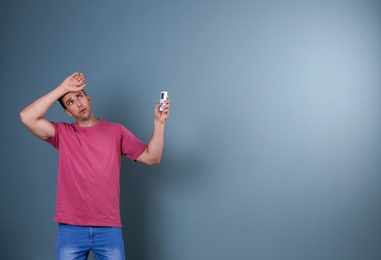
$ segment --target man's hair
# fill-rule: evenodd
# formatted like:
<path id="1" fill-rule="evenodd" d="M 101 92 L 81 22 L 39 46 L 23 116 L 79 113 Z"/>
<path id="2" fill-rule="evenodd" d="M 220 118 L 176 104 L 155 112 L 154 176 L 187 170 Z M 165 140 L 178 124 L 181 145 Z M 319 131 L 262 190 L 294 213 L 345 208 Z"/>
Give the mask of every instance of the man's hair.
<path id="1" fill-rule="evenodd" d="M 63 100 L 63 98 L 67 93 L 65 95 L 61 96 L 58 100 L 62 107 L 66 110 L 67 109 L 64 103 L 63 102 L 62 98 Z M 87 96 L 86 92 L 83 90 L 82 90 L 85 96 Z"/>

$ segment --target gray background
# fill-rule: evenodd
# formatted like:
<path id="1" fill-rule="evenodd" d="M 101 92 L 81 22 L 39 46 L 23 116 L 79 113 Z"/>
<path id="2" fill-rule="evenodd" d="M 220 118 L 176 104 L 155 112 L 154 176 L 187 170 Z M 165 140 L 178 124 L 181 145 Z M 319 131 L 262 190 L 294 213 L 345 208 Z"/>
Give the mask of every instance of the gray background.
<path id="1" fill-rule="evenodd" d="M 266 1 L 135 0 L 131 1 L 95 0 L 91 1 L 1 0 L 0 5 L 0 119 L 1 165 L 0 188 L 0 259 L 21 259 L 42 260 L 55 258 L 56 224 L 52 221 L 55 205 L 57 153 L 54 148 L 36 138 L 23 127 L 19 119 L 19 112 L 31 102 L 54 88 L 73 72 L 81 70 L 87 77 L 87 91 L 93 99 L 93 109 L 98 117 L 123 124 L 144 141 L 149 141 L 152 133 L 153 109 L 161 90 L 169 90 L 172 102 L 171 116 L 166 126 L 166 141 L 162 164 L 151 167 L 123 159 L 121 176 L 123 229 L 127 259 L 157 260 L 306 259 L 381 259 L 381 134 L 381 86 L 381 5 L 379 1 Z M 55 121 L 72 121 L 56 103 L 45 117 Z"/>

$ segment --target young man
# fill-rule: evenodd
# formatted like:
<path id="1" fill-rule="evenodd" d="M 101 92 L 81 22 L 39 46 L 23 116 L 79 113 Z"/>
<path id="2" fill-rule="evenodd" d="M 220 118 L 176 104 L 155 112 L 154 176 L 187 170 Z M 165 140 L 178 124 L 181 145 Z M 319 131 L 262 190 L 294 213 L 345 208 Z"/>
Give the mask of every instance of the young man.
<path id="1" fill-rule="evenodd" d="M 153 135 L 148 145 L 139 140 L 126 128 L 119 124 L 111 123 L 95 117 L 91 109 L 92 99 L 83 91 L 86 85 L 84 74 L 76 72 L 67 78 L 57 87 L 22 110 L 20 117 L 23 123 L 33 134 L 54 146 L 59 152 L 58 185 L 55 221 L 59 223 L 57 247 L 57 259 L 65 260 L 74 259 L 86 259 L 91 250 L 97 259 L 109 259 L 116 260 L 125 259 L 120 216 L 120 192 L 119 179 L 122 154 L 133 160 L 151 165 L 160 164 L 164 142 L 164 129 L 166 121 L 169 115 L 170 101 L 166 101 L 163 112 L 159 110 L 161 104 L 157 104 L 154 111 L 154 126 Z M 51 106 L 58 99 L 68 115 L 74 117 L 76 123 L 57 123 L 46 120 L 44 116 Z"/>

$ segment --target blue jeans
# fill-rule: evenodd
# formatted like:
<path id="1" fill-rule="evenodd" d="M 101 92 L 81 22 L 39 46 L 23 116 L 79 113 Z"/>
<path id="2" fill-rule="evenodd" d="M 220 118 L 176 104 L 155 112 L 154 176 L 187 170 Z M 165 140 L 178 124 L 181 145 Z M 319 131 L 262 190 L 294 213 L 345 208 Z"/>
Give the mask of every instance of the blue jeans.
<path id="1" fill-rule="evenodd" d="M 100 260 L 125 260 L 124 245 L 121 228 L 109 227 L 100 227 L 78 226 L 63 224 L 59 224 L 57 246 L 57 260 L 86 260 L 91 250 L 94 254 L 95 259 Z"/>

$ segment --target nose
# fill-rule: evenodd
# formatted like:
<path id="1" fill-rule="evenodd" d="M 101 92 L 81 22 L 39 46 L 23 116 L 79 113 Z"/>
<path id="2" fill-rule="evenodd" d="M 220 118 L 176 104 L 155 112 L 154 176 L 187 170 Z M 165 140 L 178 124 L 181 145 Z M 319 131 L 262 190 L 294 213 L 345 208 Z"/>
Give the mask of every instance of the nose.
<path id="1" fill-rule="evenodd" d="M 81 102 L 78 100 L 76 100 L 76 104 L 78 107 L 82 106 Z"/>

